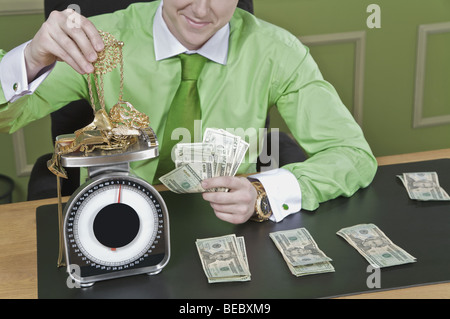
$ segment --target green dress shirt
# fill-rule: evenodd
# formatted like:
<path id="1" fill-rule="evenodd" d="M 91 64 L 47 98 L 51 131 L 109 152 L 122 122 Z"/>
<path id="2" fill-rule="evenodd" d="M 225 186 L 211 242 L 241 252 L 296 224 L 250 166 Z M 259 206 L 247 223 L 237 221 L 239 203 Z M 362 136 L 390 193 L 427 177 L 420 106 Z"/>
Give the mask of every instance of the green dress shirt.
<path id="1" fill-rule="evenodd" d="M 287 31 L 263 21 L 238 8 L 230 22 L 230 38 L 227 64 L 223 65 L 211 61 L 207 62 L 198 81 L 202 112 L 202 131 L 209 127 L 227 129 L 245 138 L 251 145 L 248 156 L 237 173 L 254 172 L 257 154 L 257 145 L 270 107 L 276 106 L 292 133 L 309 157 L 305 162 L 289 164 L 283 167 L 295 175 L 302 191 L 302 209 L 315 210 L 321 202 L 340 196 L 350 196 L 361 187 L 366 187 L 373 179 L 377 164 L 360 128 L 341 101 L 333 86 L 324 80 L 308 49 L 295 37 Z M 124 10 L 91 18 L 97 28 L 108 32 L 124 43 L 124 100 L 131 102 L 136 108 L 150 116 L 150 126 L 155 130 L 160 142 L 163 135 L 166 116 L 180 80 L 180 61 L 174 57 L 156 62 L 153 39 L 153 21 L 159 2 L 133 4 Z M 43 117 L 72 101 L 84 98 L 89 100 L 87 78 L 77 73 L 65 63 L 57 63 L 52 72 L 33 94 L 24 96 L 12 103 L 7 102 L 2 91 L 0 95 L 0 127 L 2 131 L 12 132 L 35 120 Z M 115 70 L 105 76 L 104 82 L 105 102 L 108 109 L 118 101 L 119 81 L 119 69 Z M 133 172 L 151 182 L 157 166 L 157 159 L 132 163 Z M 0 51 L 0 58 L 4 56 L 5 51 Z"/>

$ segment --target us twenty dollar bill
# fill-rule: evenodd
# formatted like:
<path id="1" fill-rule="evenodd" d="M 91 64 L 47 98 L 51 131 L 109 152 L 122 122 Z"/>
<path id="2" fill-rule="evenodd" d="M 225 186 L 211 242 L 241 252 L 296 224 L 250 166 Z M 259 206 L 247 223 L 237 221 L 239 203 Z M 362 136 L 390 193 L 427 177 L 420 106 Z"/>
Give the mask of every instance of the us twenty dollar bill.
<path id="1" fill-rule="evenodd" d="M 174 152 L 175 162 L 176 168 L 170 172 L 161 177 L 160 180 L 168 189 L 176 193 L 195 193 L 207 191 L 227 191 L 227 189 L 212 189 L 204 190 L 201 186 L 202 180 L 213 177 L 222 176 L 234 176 L 243 160 L 250 145 L 240 137 L 221 129 L 216 129 L 206 128 L 202 143 L 180 143 L 176 145 Z"/>
<path id="2" fill-rule="evenodd" d="M 301 276 L 329 272 L 334 272 L 335 270 L 330 262 L 331 260 L 318 246 L 308 231 L 304 228 L 295 229 L 275 232 L 270 233 L 269 235 L 278 249 L 280 251 L 292 274 L 296 276 Z"/>
<path id="3" fill-rule="evenodd" d="M 245 246 L 245 242 L 243 237 L 237 237 L 233 234 L 218 237 L 202 239 L 197 239 L 196 245 L 204 271 L 209 283 L 240 281 L 247 281 L 251 280 L 251 276 L 248 263 Z"/>
<path id="4" fill-rule="evenodd" d="M 167 188 L 176 193 L 195 193 L 204 192 L 205 190 L 201 185 L 201 181 L 208 176 L 208 172 L 210 168 L 207 163 L 192 163 L 192 165 L 187 165 L 181 166 L 175 169 L 168 174 L 165 175 L 160 178 L 161 181 Z"/>
<path id="5" fill-rule="evenodd" d="M 375 224 L 360 224 L 351 227 L 343 228 L 336 233 L 343 238 L 352 246 L 374 267 L 380 268 L 416 262 L 416 258 L 411 255 L 401 248 L 393 243 Z"/>
<path id="6" fill-rule="evenodd" d="M 427 201 L 450 201 L 450 197 L 442 187 L 440 186 L 438 176 L 436 172 L 419 172 L 415 173 L 404 173 L 396 176 L 401 180 L 407 191 L 410 198 L 414 200 Z"/>

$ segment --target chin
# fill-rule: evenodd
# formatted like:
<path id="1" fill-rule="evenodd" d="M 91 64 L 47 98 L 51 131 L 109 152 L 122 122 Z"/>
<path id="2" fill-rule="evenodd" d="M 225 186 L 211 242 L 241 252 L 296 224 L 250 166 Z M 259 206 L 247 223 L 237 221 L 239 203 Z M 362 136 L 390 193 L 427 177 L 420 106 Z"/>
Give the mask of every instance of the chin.
<path id="1" fill-rule="evenodd" d="M 188 46 L 187 48 L 192 50 L 196 50 L 200 48 L 205 43 L 209 40 L 210 36 L 198 36 L 198 34 L 191 34 L 185 39 L 189 39 L 191 40 L 185 42 Z"/>

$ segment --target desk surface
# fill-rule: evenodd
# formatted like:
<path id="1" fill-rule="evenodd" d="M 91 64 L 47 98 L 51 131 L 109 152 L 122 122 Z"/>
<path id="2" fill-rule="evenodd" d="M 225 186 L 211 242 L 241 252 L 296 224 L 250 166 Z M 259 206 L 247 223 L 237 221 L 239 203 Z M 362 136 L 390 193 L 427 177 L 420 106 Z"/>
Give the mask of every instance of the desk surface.
<path id="1" fill-rule="evenodd" d="M 36 222 L 36 208 L 40 206 L 57 203 L 55 199 L 10 204 L 0 206 L 0 298 L 37 298 L 37 267 Z M 450 283 L 434 284 L 408 288 L 374 292 L 349 296 L 343 298 L 450 298 Z M 398 156 L 378 158 L 380 165 L 428 160 L 442 158 L 450 158 L 450 149 Z"/>

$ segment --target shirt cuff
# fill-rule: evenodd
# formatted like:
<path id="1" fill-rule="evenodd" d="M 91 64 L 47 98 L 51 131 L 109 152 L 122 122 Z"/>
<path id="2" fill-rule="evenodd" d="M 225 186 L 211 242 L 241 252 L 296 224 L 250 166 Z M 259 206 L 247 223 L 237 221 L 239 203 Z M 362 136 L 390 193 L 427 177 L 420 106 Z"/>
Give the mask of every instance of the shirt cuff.
<path id="1" fill-rule="evenodd" d="M 55 63 L 42 69 L 37 78 L 30 83 L 28 83 L 25 61 L 24 50 L 31 40 L 23 44 L 6 53 L 0 62 L 0 83 L 2 87 L 6 101 L 11 102 L 12 103 L 22 96 L 32 94 L 42 82 L 43 82 L 55 65 Z"/>
<path id="2" fill-rule="evenodd" d="M 301 190 L 298 182 L 295 176 L 287 170 L 282 168 L 271 170 L 253 175 L 249 177 L 259 180 L 263 186 L 267 194 L 273 214 L 269 219 L 275 222 L 279 222 L 289 215 L 297 212 L 301 210 Z"/>

